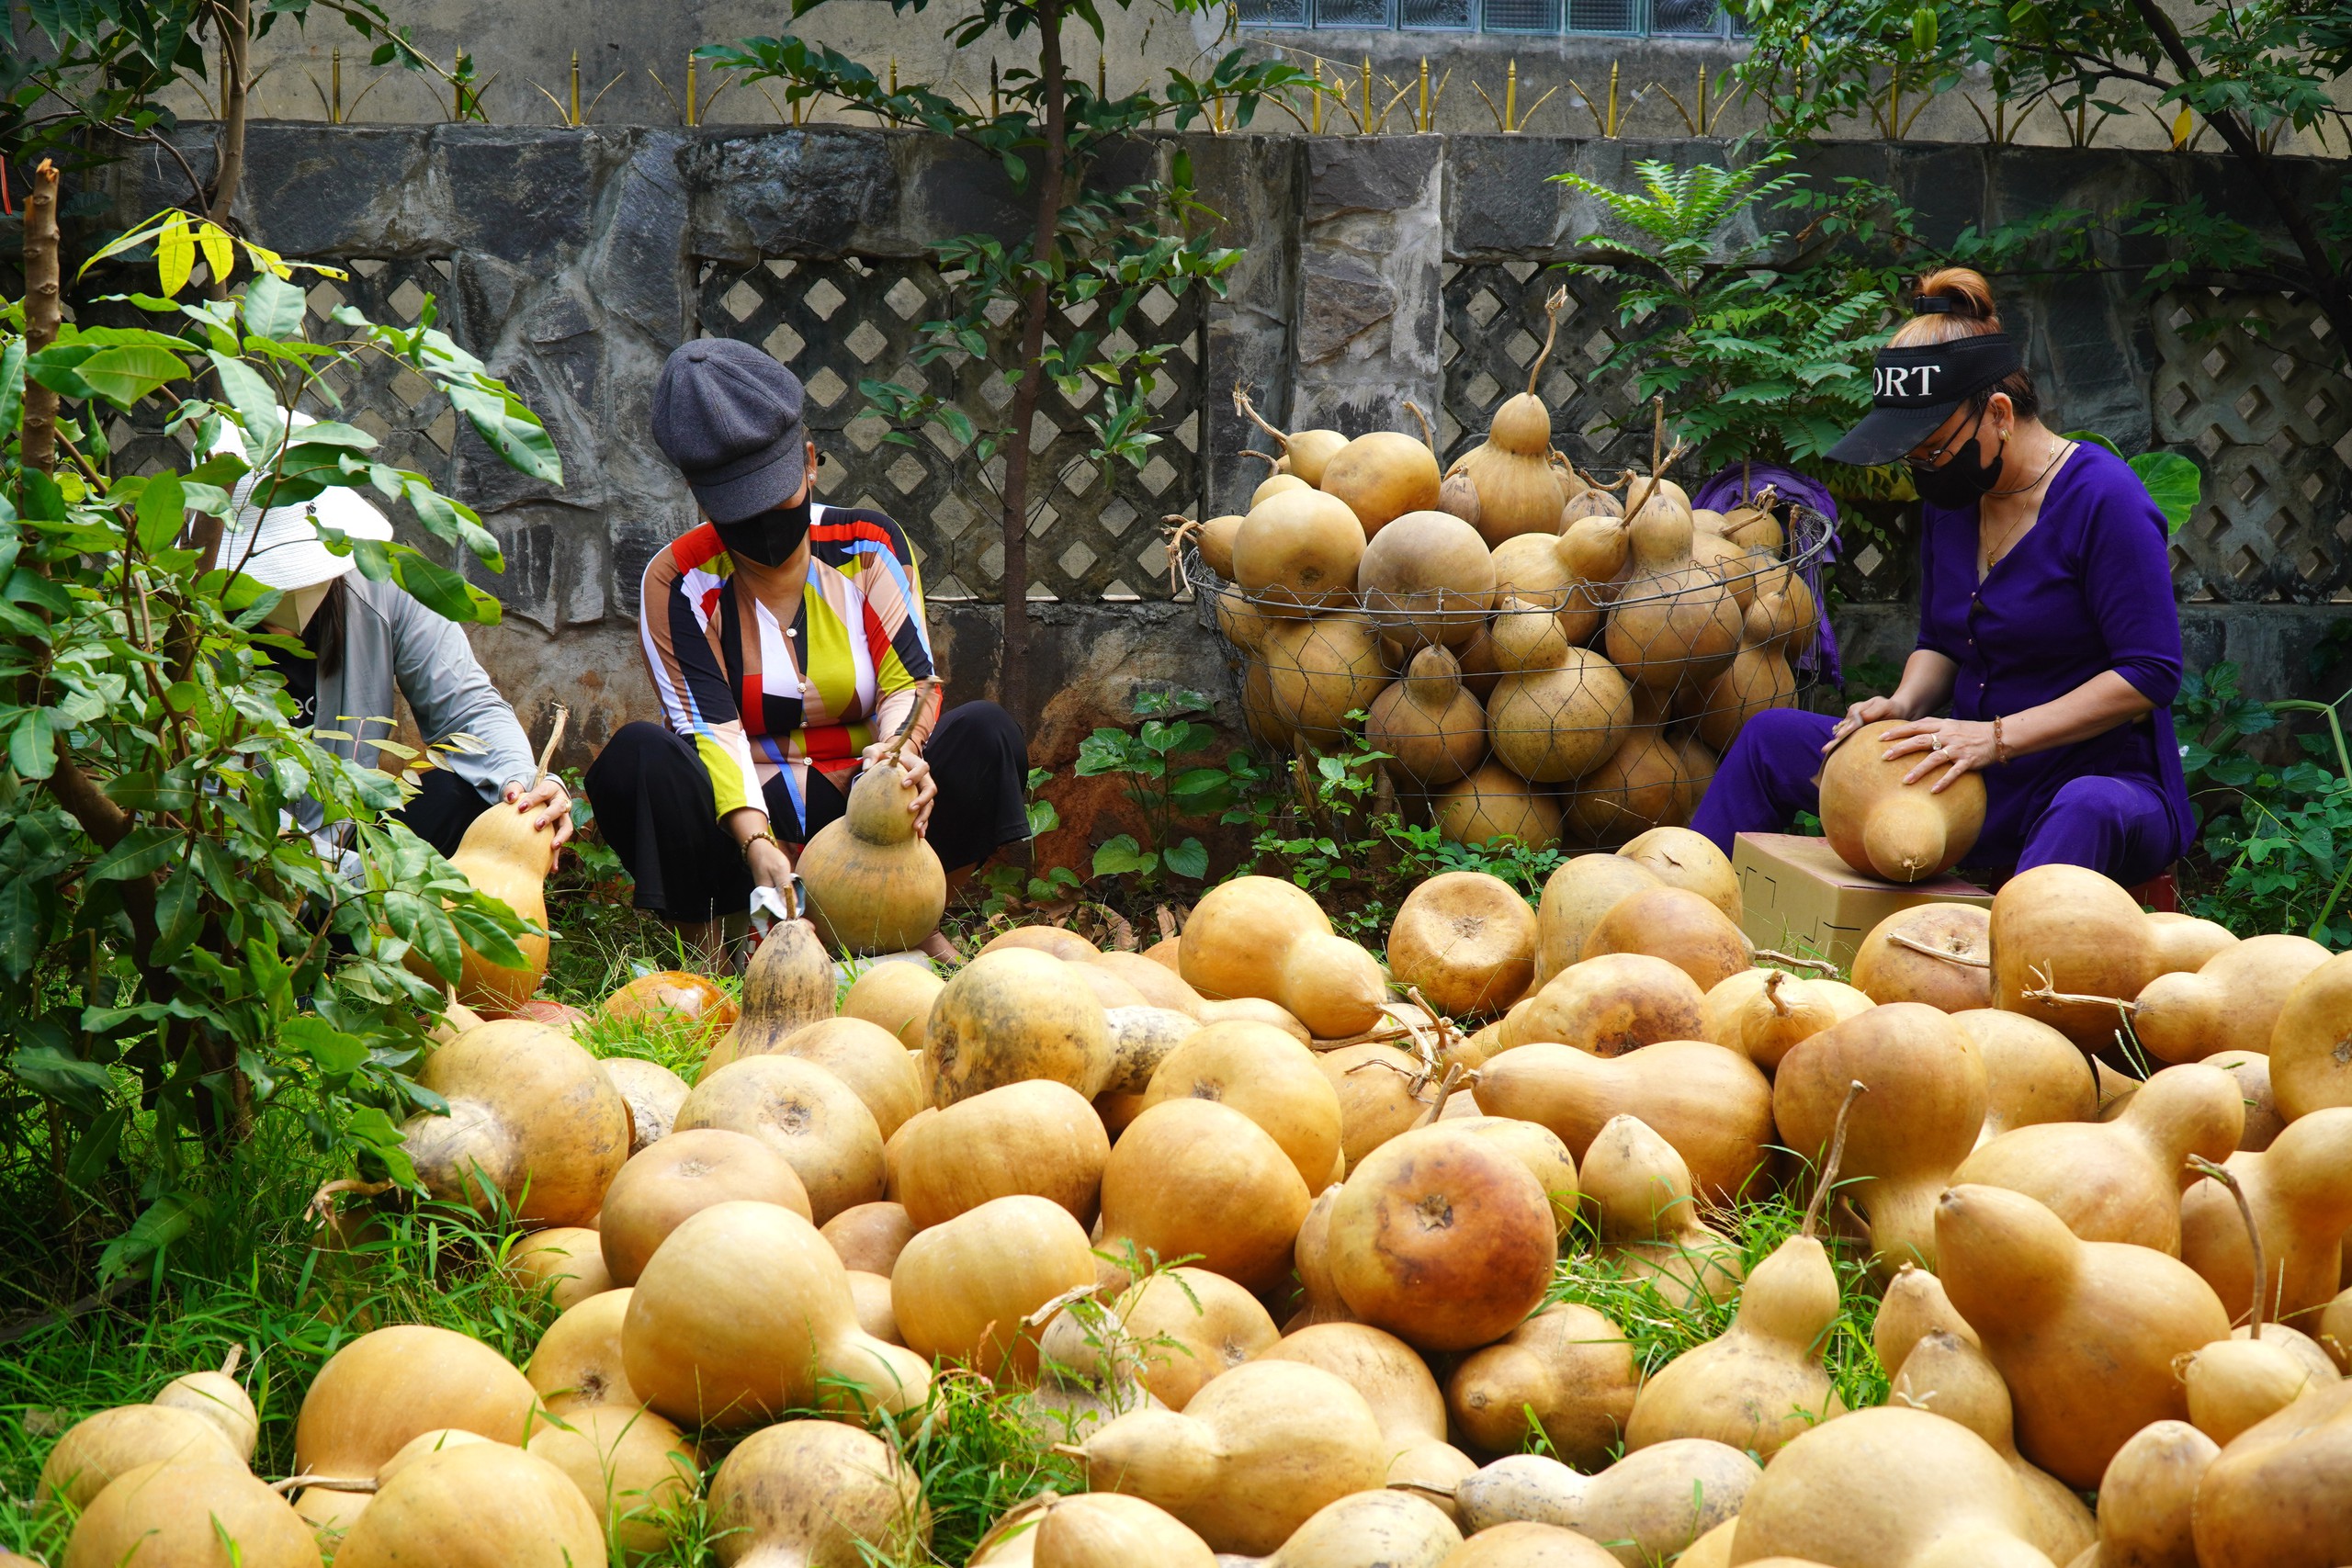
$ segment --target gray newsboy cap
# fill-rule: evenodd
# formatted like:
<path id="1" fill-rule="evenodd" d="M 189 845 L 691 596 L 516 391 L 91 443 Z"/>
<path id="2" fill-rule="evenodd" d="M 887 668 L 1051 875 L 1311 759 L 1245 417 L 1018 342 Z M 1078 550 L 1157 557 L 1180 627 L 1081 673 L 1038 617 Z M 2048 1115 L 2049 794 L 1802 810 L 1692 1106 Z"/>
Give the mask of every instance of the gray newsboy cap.
<path id="1" fill-rule="evenodd" d="M 758 347 L 737 340 L 718 338 L 685 343 L 670 355 L 654 392 L 651 432 L 658 445 L 681 470 L 702 510 L 713 522 L 732 524 L 782 505 L 801 487 L 805 460 L 802 384 L 794 374 Z"/>

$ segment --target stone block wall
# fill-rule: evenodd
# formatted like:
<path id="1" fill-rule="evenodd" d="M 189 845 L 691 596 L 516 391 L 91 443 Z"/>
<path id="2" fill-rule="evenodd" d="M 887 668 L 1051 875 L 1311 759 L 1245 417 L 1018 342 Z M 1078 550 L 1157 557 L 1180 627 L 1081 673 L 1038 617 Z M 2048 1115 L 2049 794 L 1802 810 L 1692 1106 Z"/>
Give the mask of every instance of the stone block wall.
<path id="1" fill-rule="evenodd" d="M 681 340 L 729 325 L 709 320 L 710 279 L 754 266 L 912 266 L 934 242 L 975 228 L 1014 236 L 1023 219 L 999 169 L 953 142 L 862 129 L 361 127 L 265 121 L 252 127 L 241 223 L 286 254 L 390 267 L 436 288 L 441 321 L 546 417 L 566 465 L 561 488 L 540 486 L 504 468 L 462 426 L 379 389 L 367 417 L 418 434 L 410 455 L 481 510 L 510 557 L 506 573 L 481 579 L 506 607 L 506 624 L 475 636 L 486 662 L 528 717 L 557 701 L 572 707 L 574 762 L 627 719 L 655 715 L 633 624 L 644 562 L 695 519 L 688 494 L 648 434 L 649 397 L 662 359 Z M 1226 243 L 1242 250 L 1223 298 L 1200 301 L 1178 478 L 1150 499 L 1199 516 L 1237 508 L 1263 470 L 1238 457 L 1252 433 L 1231 408 L 1230 388 L 1247 382 L 1270 419 L 1346 429 L 1409 428 L 1405 401 L 1441 412 L 1448 452 L 1476 439 L 1511 378 L 1500 354 L 1552 282 L 1543 270 L 1607 216 L 1550 175 L 1567 168 L 1623 186 L 1640 158 L 1724 159 L 1722 143 L 1487 135 L 1340 137 L 1194 135 L 1143 143 L 1105 179 L 1134 175 L 1182 140 Z M 2019 292 L 2011 313 L 2061 422 L 2103 430 L 2128 451 L 2169 443 L 2270 487 L 2269 501 L 2222 487 L 2177 552 L 2194 655 L 2239 659 L 2258 695 L 2299 691 L 2308 678 L 2298 649 L 2346 596 L 2352 522 L 2352 392 L 2335 373 L 2243 361 L 2188 385 L 2175 322 L 2115 277 L 2088 276 Z M 1103 486 L 1069 501 L 1089 512 L 1092 554 L 1115 550 L 1115 569 L 1073 569 L 1068 580 L 1116 581 L 1111 597 L 1038 604 L 1037 762 L 1059 766 L 1092 725 L 1123 721 L 1136 683 L 1166 681 L 1230 695 L 1215 644 L 1156 569 L 1158 517 Z M 2189 198 L 2260 223 L 2264 217 L 2225 160 L 2201 155 L 1849 141 L 1809 154 L 1815 175 L 1863 175 L 1894 186 L 1939 234 L 2069 204 L 2105 211 L 2140 197 Z M 1625 456 L 1605 422 L 1626 400 L 1587 371 L 1607 349 L 1614 311 L 1599 297 L 1580 299 L 1574 339 L 1589 348 L 1547 384 L 1564 450 L 1612 467 Z M 933 612 L 953 701 L 989 691 L 1000 623 L 986 560 L 956 552 L 959 598 Z M 1898 658 L 1906 643 L 1907 553 L 1898 536 L 1841 579 L 1856 648 Z M 853 411 L 842 421 L 820 493 L 892 505 Z M 176 164 L 153 150 L 115 168 L 115 209 L 128 220 L 181 197 Z M 923 548 L 950 553 L 944 527 L 899 499 L 898 510 Z M 422 291 L 384 286 L 380 309 L 413 320 Z M 182 145 L 201 170 L 207 128 L 190 127 Z M 1474 370 L 1497 386 L 1491 398 L 1469 396 Z M 2265 475 L 2245 454 L 2285 450 Z M 844 382 L 887 372 L 842 361 Z M 1032 556 L 1058 549 L 1047 525 Z M 2299 177 L 2336 177 L 2315 162 Z"/>

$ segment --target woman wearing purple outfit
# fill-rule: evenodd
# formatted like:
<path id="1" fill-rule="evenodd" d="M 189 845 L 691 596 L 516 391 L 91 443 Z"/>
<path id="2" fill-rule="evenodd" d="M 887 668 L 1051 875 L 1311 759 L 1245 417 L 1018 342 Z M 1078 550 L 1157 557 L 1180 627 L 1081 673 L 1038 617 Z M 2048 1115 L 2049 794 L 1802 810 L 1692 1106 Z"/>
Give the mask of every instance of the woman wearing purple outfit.
<path id="1" fill-rule="evenodd" d="M 1728 852 L 1738 831 L 1786 831 L 1796 810 L 1817 810 L 1820 758 L 1863 724 L 1907 720 L 1888 733 L 1887 757 L 1918 754 L 1905 783 L 1939 792 L 1967 772 L 1984 775 L 1988 814 L 1970 863 L 2020 869 L 2052 862 L 2085 865 L 2129 886 L 2161 874 L 2191 841 L 2195 829 L 2169 709 L 2181 675 L 2181 644 L 2163 515 L 2129 466 L 2100 446 L 2065 441 L 2041 423 L 2037 392 L 1996 316 L 1986 280 L 1973 271 L 1946 268 L 1921 280 L 1910 320 L 1878 357 L 1873 412 L 1829 454 L 1839 461 L 1877 465 L 1905 455 L 1922 502 L 1919 639 L 1894 694 L 1852 705 L 1842 720 L 1783 708 L 1755 715 L 1725 754 L 1691 825 Z"/>

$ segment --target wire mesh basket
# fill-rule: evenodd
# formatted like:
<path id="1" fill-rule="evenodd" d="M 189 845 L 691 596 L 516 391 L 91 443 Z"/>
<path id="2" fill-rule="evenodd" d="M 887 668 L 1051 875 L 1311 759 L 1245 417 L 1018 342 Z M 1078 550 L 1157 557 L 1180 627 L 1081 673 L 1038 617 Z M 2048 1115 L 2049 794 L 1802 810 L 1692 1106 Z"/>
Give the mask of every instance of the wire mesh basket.
<path id="1" fill-rule="evenodd" d="M 1834 546 L 1834 525 L 1818 511 L 1789 504 L 1779 511 L 1786 535 L 1777 550 L 1696 534 L 1691 562 L 1658 571 L 1628 566 L 1609 581 L 1582 581 L 1558 570 L 1560 537 L 1523 535 L 1495 549 L 1498 583 L 1491 604 L 1453 592 L 1334 591 L 1309 604 L 1277 592 L 1250 595 L 1212 570 L 1190 536 L 1179 543 L 1181 569 L 1206 624 L 1222 639 L 1251 742 L 1268 756 L 1335 750 L 1361 728 L 1408 808 L 1464 843 L 1510 836 L 1528 845 L 1611 849 L 1655 826 L 1687 824 L 1724 750 L 1748 718 L 1766 708 L 1796 706 L 1817 676 L 1822 649 L 1821 573 Z"/>

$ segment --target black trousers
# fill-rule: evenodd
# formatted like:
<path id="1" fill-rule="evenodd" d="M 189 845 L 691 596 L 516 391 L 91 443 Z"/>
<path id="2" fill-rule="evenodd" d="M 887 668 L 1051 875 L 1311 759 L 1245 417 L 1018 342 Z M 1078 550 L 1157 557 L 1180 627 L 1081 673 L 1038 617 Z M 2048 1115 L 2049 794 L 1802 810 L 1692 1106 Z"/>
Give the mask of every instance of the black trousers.
<path id="1" fill-rule="evenodd" d="M 626 725 L 608 740 L 583 777 L 597 829 L 636 880 L 635 905 L 677 921 L 700 921 L 745 910 L 753 885 L 737 843 L 718 819 L 708 771 L 691 744 L 664 725 L 640 721 Z M 983 701 L 966 704 L 945 713 L 922 750 L 939 785 L 926 837 L 948 871 L 977 865 L 1001 846 L 1028 837 L 1025 800 L 1026 740 L 1015 720 L 997 704 Z M 807 821 L 798 820 L 780 774 L 763 792 L 773 831 L 785 843 L 801 843 L 845 811 L 842 793 L 812 768 L 807 780 Z"/>
<path id="2" fill-rule="evenodd" d="M 468 828 L 487 808 L 479 793 L 464 780 L 447 769 L 435 768 L 423 773 L 419 792 L 396 817 L 416 834 L 446 857 L 457 850 Z"/>

